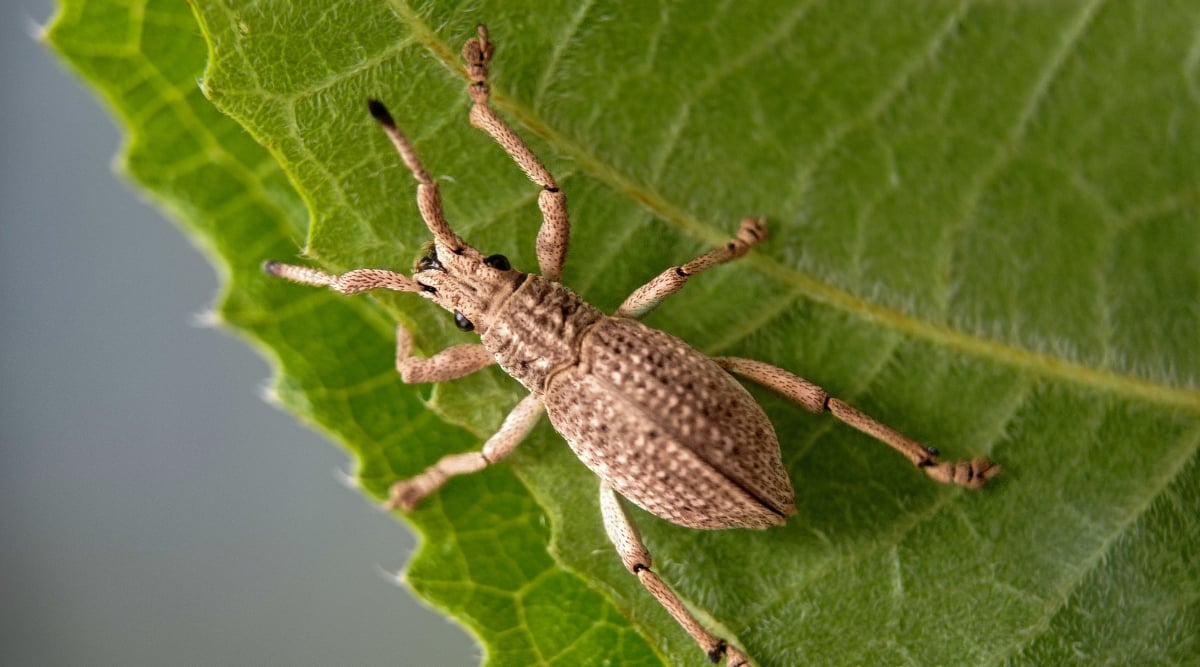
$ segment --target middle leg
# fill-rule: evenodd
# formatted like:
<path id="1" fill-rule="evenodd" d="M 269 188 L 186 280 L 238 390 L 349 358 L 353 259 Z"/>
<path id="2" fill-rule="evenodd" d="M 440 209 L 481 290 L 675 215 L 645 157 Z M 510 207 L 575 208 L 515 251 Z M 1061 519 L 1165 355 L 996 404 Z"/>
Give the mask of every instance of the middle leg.
<path id="1" fill-rule="evenodd" d="M 504 421 L 500 429 L 487 440 L 481 450 L 444 456 L 417 476 L 395 483 L 389 491 L 389 498 L 383 505 L 390 509 L 412 510 L 426 497 L 438 489 L 451 477 L 477 472 L 507 457 L 530 432 L 543 412 L 541 400 L 530 394 L 516 405 Z"/>
<path id="2" fill-rule="evenodd" d="M 666 298 L 682 289 L 690 278 L 716 265 L 736 259 L 746 254 L 751 247 L 765 240 L 767 233 L 764 218 L 747 218 L 742 220 L 739 230 L 728 242 L 681 266 L 671 267 L 629 295 L 616 312 L 614 316 L 640 319 L 653 310 Z"/>

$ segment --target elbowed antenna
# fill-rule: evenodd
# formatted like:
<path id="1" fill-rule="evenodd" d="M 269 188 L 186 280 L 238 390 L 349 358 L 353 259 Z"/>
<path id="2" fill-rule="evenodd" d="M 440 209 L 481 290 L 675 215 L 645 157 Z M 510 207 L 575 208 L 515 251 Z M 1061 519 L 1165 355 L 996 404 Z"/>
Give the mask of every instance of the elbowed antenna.
<path id="1" fill-rule="evenodd" d="M 405 134 L 399 129 L 387 108 L 378 100 L 368 99 L 368 107 L 371 115 L 379 122 L 406 166 L 418 182 L 417 197 L 418 206 L 424 222 L 438 243 L 458 253 L 468 246 L 459 236 L 452 231 L 444 216 L 436 183 L 424 168 L 412 144 Z"/>
<path id="2" fill-rule="evenodd" d="M 395 123 L 394 119 L 384 104 L 376 99 L 368 99 L 368 108 L 371 114 L 384 129 L 407 167 L 412 171 L 416 179 L 421 183 L 428 183 L 433 181 L 424 168 L 411 143 Z"/>
<path id="3" fill-rule="evenodd" d="M 394 291 L 419 293 L 430 290 L 405 275 L 382 269 L 357 269 L 338 275 L 327 273 L 316 268 L 287 264 L 275 261 L 268 261 L 263 264 L 264 272 L 296 283 L 315 286 L 326 286 L 336 291 L 349 295 L 374 289 L 386 289 Z"/>

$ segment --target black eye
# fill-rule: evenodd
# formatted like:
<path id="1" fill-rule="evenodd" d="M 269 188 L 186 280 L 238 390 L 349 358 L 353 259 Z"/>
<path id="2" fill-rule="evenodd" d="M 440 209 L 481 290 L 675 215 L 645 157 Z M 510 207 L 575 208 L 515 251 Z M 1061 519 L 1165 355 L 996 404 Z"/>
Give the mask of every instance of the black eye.
<path id="1" fill-rule="evenodd" d="M 414 268 L 417 272 L 422 271 L 434 270 L 445 271 L 444 267 L 438 258 L 436 244 L 431 241 L 424 244 L 422 248 L 422 256 L 415 263 Z"/>
<path id="2" fill-rule="evenodd" d="M 418 271 L 435 270 L 444 270 L 444 268 L 436 257 L 437 256 L 431 255 L 424 257 L 418 261 L 416 267 Z"/>
<path id="3" fill-rule="evenodd" d="M 454 316 L 455 323 L 458 329 L 465 332 L 469 332 L 474 330 L 474 324 L 464 316 L 463 316 L 461 312 L 455 311 Z"/>
<path id="4" fill-rule="evenodd" d="M 499 254 L 495 254 L 485 258 L 485 264 L 490 267 L 498 270 L 505 271 L 510 270 L 511 266 L 509 260 L 503 255 Z"/>

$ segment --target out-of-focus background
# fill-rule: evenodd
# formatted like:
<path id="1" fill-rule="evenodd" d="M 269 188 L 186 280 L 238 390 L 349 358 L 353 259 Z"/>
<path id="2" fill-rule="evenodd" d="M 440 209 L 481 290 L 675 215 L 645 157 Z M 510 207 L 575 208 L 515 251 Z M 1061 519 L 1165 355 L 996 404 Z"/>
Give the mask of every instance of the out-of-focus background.
<path id="1" fill-rule="evenodd" d="M 476 664 L 479 650 L 460 628 L 425 608 L 388 578 L 406 562 L 414 544 L 406 530 L 344 483 L 353 466 L 346 454 L 259 398 L 271 370 L 247 345 L 225 333 L 198 324 L 217 290 L 216 275 L 187 239 L 111 171 L 110 164 L 121 143 L 120 132 L 98 101 L 36 39 L 55 6 L 48 0 L 19 0 L 0 8 L 0 160 L 0 563 L 0 661 L 7 665 Z"/>

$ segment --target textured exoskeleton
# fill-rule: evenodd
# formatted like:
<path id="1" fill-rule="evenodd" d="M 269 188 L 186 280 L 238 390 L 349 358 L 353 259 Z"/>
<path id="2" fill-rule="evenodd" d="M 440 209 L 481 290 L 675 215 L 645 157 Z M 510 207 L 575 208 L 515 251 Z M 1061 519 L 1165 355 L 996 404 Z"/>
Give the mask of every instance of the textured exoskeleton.
<path id="1" fill-rule="evenodd" d="M 577 455 L 600 479 L 600 505 L 606 530 L 626 567 L 716 662 L 724 655 L 730 667 L 749 663 L 745 654 L 702 627 L 672 590 L 651 570 L 651 558 L 618 499 L 617 493 L 665 520 L 693 528 L 765 528 L 783 523 L 795 511 L 793 487 L 783 467 L 776 435 L 765 413 L 733 375 L 740 375 L 774 390 L 813 412 L 827 412 L 901 452 L 935 480 L 978 489 L 1000 469 L 984 459 L 939 463 L 937 451 L 917 443 L 783 369 L 749 359 L 707 357 L 679 339 L 636 321 L 696 274 L 741 256 L 767 236 L 763 220 L 747 218 L 729 242 L 681 266 L 668 269 L 631 294 L 613 316 L 604 314 L 558 282 L 565 261 L 569 231 L 565 197 L 542 162 L 490 107 L 486 68 L 494 49 L 483 26 L 464 48 L 472 100 L 471 123 L 489 133 L 542 190 L 538 198 L 544 221 L 536 242 L 541 275 L 517 272 L 502 255 L 485 256 L 456 235 L 444 218 L 437 186 L 384 106 L 374 100 L 368 105 L 417 181 L 418 206 L 434 240 L 411 277 L 385 269 L 357 269 L 336 276 L 313 268 L 268 262 L 266 272 L 300 283 L 328 286 L 347 295 L 373 289 L 415 292 L 453 313 L 459 329 L 478 331 L 481 343 L 455 346 L 426 359 L 411 356 L 412 339 L 403 327 L 397 328 L 397 368 L 405 382 L 441 381 L 461 377 L 496 362 L 530 391 L 480 451 L 446 456 L 417 476 L 394 484 L 388 505 L 409 510 L 453 476 L 477 471 L 508 456 L 544 411 Z"/>
<path id="2" fill-rule="evenodd" d="M 782 464 L 776 436 L 769 420 L 749 393 L 716 363 L 677 338 L 631 319 L 604 317 L 587 330 L 579 340 L 579 362 L 558 372 L 551 380 L 543 399 L 550 421 L 584 463 L 618 493 L 661 518 L 692 528 L 766 527 L 783 523 L 795 511 L 793 489 Z"/>
<path id="3" fill-rule="evenodd" d="M 629 318 L 607 316 L 559 284 L 529 274 L 508 298 L 480 315 L 481 342 L 498 364 L 544 403 L 549 420 L 585 464 L 618 493 L 661 518 L 692 528 L 766 527 L 779 524 L 795 512 L 793 490 L 783 467 L 775 432 L 760 406 L 729 373 L 680 339 Z"/>

